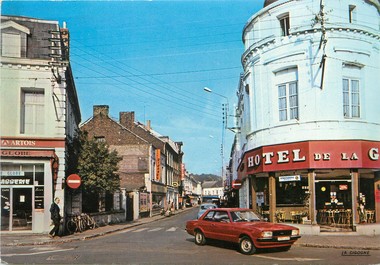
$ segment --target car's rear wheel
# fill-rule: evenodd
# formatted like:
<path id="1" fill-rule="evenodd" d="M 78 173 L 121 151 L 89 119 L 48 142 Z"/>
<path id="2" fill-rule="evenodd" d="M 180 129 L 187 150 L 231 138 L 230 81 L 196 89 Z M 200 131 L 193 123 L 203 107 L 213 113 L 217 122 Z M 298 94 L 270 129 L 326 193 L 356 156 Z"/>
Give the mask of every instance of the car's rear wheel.
<path id="1" fill-rule="evenodd" d="M 240 240 L 239 244 L 239 248 L 241 253 L 247 255 L 251 255 L 255 253 L 256 252 L 256 248 L 253 243 L 250 237 L 246 236 L 243 236 Z"/>
<path id="2" fill-rule="evenodd" d="M 206 239 L 204 235 L 201 231 L 197 230 L 196 232 L 195 230 L 195 244 L 200 245 L 205 245 L 206 243 Z"/>

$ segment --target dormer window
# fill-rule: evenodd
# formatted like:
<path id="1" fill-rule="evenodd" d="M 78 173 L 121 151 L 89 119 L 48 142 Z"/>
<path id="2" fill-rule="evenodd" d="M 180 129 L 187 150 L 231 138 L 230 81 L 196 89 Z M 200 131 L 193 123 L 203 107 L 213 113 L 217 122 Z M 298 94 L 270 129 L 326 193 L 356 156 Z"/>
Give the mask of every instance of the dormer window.
<path id="1" fill-rule="evenodd" d="M 1 56 L 6 57 L 10 57 L 17 58 L 26 57 L 27 53 L 27 37 L 30 33 L 29 29 L 12 21 L 8 21 L 1 24 Z"/>

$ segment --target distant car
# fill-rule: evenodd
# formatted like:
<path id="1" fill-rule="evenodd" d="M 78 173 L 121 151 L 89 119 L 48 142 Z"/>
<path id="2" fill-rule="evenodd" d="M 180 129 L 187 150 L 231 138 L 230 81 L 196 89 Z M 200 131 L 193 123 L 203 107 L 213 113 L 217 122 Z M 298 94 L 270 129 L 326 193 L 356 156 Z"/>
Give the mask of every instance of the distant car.
<path id="1" fill-rule="evenodd" d="M 197 219 L 199 219 L 205 211 L 209 209 L 213 209 L 217 208 L 217 205 L 215 204 L 209 203 L 203 203 L 205 204 L 201 204 L 200 207 L 200 208 L 197 215 Z"/>
<path id="2" fill-rule="evenodd" d="M 298 228 L 289 225 L 266 222 L 262 221 L 251 209 L 229 208 L 217 208 L 215 209 L 208 209 L 200 219 L 187 221 L 186 225 L 186 229 L 189 234 L 195 236 L 195 244 L 200 245 L 206 244 L 206 239 L 213 239 L 232 242 L 239 244 L 239 250 L 244 254 L 250 255 L 255 253 L 257 249 L 264 248 L 280 248 L 286 251 L 290 249 L 292 245 L 297 239 L 301 237 Z"/>

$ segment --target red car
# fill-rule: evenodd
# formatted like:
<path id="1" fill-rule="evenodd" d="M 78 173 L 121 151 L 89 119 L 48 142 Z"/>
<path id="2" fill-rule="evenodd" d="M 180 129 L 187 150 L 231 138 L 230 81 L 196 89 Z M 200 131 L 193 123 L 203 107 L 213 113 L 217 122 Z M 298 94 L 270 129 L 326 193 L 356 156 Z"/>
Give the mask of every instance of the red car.
<path id="1" fill-rule="evenodd" d="M 272 223 L 262 221 L 251 209 L 229 208 L 208 209 L 198 220 L 191 220 L 186 222 L 186 229 L 189 234 L 195 236 L 195 242 L 198 246 L 206 244 L 206 239 L 213 239 L 227 241 L 239 244 L 240 251 L 244 254 L 254 254 L 258 248 L 281 248 L 286 251 L 290 249 L 291 245 L 300 237 L 299 229 L 295 227 L 283 224 Z"/>

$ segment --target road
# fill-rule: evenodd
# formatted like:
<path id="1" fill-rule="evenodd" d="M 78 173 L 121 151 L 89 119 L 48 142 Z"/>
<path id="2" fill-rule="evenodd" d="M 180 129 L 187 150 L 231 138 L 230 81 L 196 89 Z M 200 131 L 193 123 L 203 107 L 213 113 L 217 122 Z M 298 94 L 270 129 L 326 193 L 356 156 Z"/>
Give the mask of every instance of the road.
<path id="1" fill-rule="evenodd" d="M 294 245 L 289 252 L 269 251 L 262 251 L 252 256 L 246 256 L 239 253 L 235 245 L 218 242 L 210 242 L 204 246 L 195 245 L 193 237 L 187 234 L 185 230 L 185 221 L 196 217 L 197 208 L 195 208 L 180 214 L 154 222 L 93 239 L 62 244 L 35 246 L 2 247 L 1 252 L 1 257 L 4 264 L 23 264 L 27 263 L 42 264 L 220 264 L 339 264 L 377 264 L 380 260 L 380 251 L 371 250 L 367 256 L 344 256 L 343 249 L 323 248 L 308 248 Z"/>

